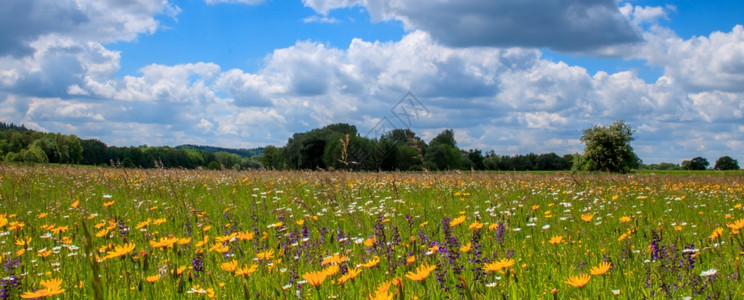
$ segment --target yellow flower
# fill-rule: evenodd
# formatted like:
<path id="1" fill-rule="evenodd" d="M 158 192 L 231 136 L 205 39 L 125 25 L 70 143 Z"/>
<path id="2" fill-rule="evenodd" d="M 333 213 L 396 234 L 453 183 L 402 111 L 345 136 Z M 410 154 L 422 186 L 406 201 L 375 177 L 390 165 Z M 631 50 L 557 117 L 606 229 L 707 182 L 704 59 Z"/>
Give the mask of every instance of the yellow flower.
<path id="1" fill-rule="evenodd" d="M 363 242 L 366 247 L 371 247 L 375 244 L 376 240 L 376 237 L 373 236 L 373 237 L 365 239 L 364 242 Z"/>
<path id="2" fill-rule="evenodd" d="M 416 257 L 412 255 L 406 258 L 406 264 L 409 265 L 415 262 L 416 261 Z"/>
<path id="3" fill-rule="evenodd" d="M 609 271 L 612 265 L 608 262 L 603 262 L 598 265 L 599 266 L 592 267 L 590 271 L 591 275 L 602 275 Z"/>
<path id="4" fill-rule="evenodd" d="M 159 280 L 160 279 L 160 275 L 158 274 L 154 274 L 156 275 L 148 276 L 144 279 L 149 283 L 153 284 Z"/>
<path id="5" fill-rule="evenodd" d="M 581 219 L 585 222 L 591 222 L 592 218 L 593 218 L 593 214 L 585 214 L 581 216 Z"/>
<path id="6" fill-rule="evenodd" d="M 103 207 L 108 207 L 112 206 L 115 202 L 116 201 L 109 201 L 111 202 L 107 202 L 103 203 Z"/>
<path id="7" fill-rule="evenodd" d="M 223 270 L 231 273 L 235 271 L 238 266 L 238 262 L 235 260 L 231 260 L 233 261 L 222 263 L 221 265 L 221 269 Z"/>
<path id="8" fill-rule="evenodd" d="M 623 223 L 631 221 L 631 218 L 627 216 L 624 216 L 619 219 L 621 223 L 622 222 Z"/>
<path id="9" fill-rule="evenodd" d="M 208 235 L 204 235 L 202 241 L 197 242 L 195 246 L 198 248 L 200 248 L 207 244 L 209 239 L 209 237 Z"/>
<path id="10" fill-rule="evenodd" d="M 476 219 L 476 221 L 472 223 L 469 227 L 469 230 L 477 230 L 483 228 L 483 224 L 479 222 Z"/>
<path id="11" fill-rule="evenodd" d="M 561 236 L 553 236 L 549 241 L 550 244 L 557 244 L 562 242 L 563 241 L 563 237 Z"/>
<path id="12" fill-rule="evenodd" d="M 224 253 L 228 251 L 230 246 L 224 245 L 221 243 L 215 243 L 210 247 L 209 251 L 215 251 L 219 253 Z"/>
<path id="13" fill-rule="evenodd" d="M 327 257 L 322 260 L 321 265 L 334 264 L 341 264 L 344 262 L 348 261 L 348 257 L 344 255 L 345 256 L 340 256 L 339 254 L 335 254 L 332 256 Z"/>
<path id="14" fill-rule="evenodd" d="M 152 221 L 151 218 L 148 218 L 148 219 L 142 222 L 140 222 L 136 225 L 135 229 L 139 230 L 140 229 L 144 227 L 149 226 L 149 225 L 151 222 Z"/>
<path id="15" fill-rule="evenodd" d="M 720 237 L 723 232 L 724 229 L 720 227 L 719 227 L 715 229 L 714 230 L 709 237 L 711 239 L 715 239 Z"/>
<path id="16" fill-rule="evenodd" d="M 51 279 L 49 280 L 43 280 L 39 283 L 45 288 L 37 290 L 33 292 L 28 292 L 28 291 L 21 295 L 22 298 L 27 299 L 32 299 L 43 298 L 63 293 L 66 290 L 61 288 L 62 279 Z"/>
<path id="17" fill-rule="evenodd" d="M 227 242 L 237 237 L 237 233 L 231 233 L 233 234 L 222 236 L 217 237 L 214 239 L 218 242 L 222 243 Z"/>
<path id="18" fill-rule="evenodd" d="M 185 271 L 187 267 L 185 266 L 181 266 L 176 269 L 176 275 L 179 276 Z"/>
<path id="19" fill-rule="evenodd" d="M 341 268 L 337 265 L 330 265 L 322 270 L 321 272 L 322 272 L 327 276 L 332 276 L 338 273 L 340 269 Z"/>
<path id="20" fill-rule="evenodd" d="M 235 276 L 248 276 L 257 270 L 258 267 L 259 266 L 254 264 L 249 267 L 245 266 L 243 268 L 239 268 L 235 270 Z"/>
<path id="21" fill-rule="evenodd" d="M 733 223 L 726 225 L 733 230 L 742 230 L 740 229 L 744 228 L 744 219 L 739 219 Z"/>
<path id="22" fill-rule="evenodd" d="M 460 251 L 464 253 L 466 253 L 470 251 L 472 246 L 472 243 L 469 242 L 465 245 L 460 247 Z"/>
<path id="23" fill-rule="evenodd" d="M 189 238 L 179 238 L 177 242 L 176 243 L 180 245 L 185 245 L 190 243 L 191 239 L 191 237 L 187 237 Z"/>
<path id="24" fill-rule="evenodd" d="M 466 217 L 467 216 L 463 215 L 462 216 L 452 219 L 449 225 L 451 227 L 457 226 L 465 221 Z"/>
<path id="25" fill-rule="evenodd" d="M 274 254 L 274 250 L 272 249 L 270 249 L 266 251 L 260 252 L 256 255 L 258 259 L 267 260 L 272 259 Z"/>
<path id="26" fill-rule="evenodd" d="M 592 277 L 586 274 L 581 274 L 577 276 L 571 276 L 567 281 L 566 279 L 565 283 L 574 287 L 581 288 L 585 286 L 590 280 L 591 278 Z"/>
<path id="27" fill-rule="evenodd" d="M 79 206 L 79 200 L 75 200 L 70 206 L 73 208 L 75 208 Z"/>
<path id="28" fill-rule="evenodd" d="M 97 232 L 96 232 L 95 236 L 98 237 L 103 237 L 107 235 L 109 231 L 109 230 L 105 228 L 101 230 Z"/>
<path id="29" fill-rule="evenodd" d="M 426 226 L 429 222 L 427 221 L 423 222 L 418 226 L 422 227 Z"/>
<path id="30" fill-rule="evenodd" d="M 296 224 L 300 226 L 303 226 L 304 224 L 304 220 L 302 219 L 300 219 L 296 221 Z"/>
<path id="31" fill-rule="evenodd" d="M 5 214 L 0 214 L 0 228 L 6 226 L 8 223 L 9 222 Z"/>
<path id="32" fill-rule="evenodd" d="M 427 264 L 423 264 L 425 265 L 422 265 L 417 268 L 415 273 L 410 271 L 404 276 L 407 278 L 414 281 L 421 281 L 427 278 L 430 274 L 430 273 L 436 269 L 436 265 L 431 266 Z"/>
<path id="33" fill-rule="evenodd" d="M 115 246 L 114 250 L 113 251 L 109 251 L 105 257 L 102 259 L 105 260 L 112 258 L 123 256 L 129 253 L 134 250 L 136 244 L 132 243 L 125 243 L 127 244 L 119 245 Z"/>
<path id="34" fill-rule="evenodd" d="M 516 262 L 512 259 L 510 259 L 504 258 L 504 259 L 490 263 L 486 263 L 483 268 L 484 271 L 489 272 L 502 272 L 503 274 L 503 270 L 513 266 Z"/>
<path id="35" fill-rule="evenodd" d="M 359 266 L 366 268 L 371 268 L 375 266 L 380 263 L 380 258 L 377 256 L 376 256 L 370 260 L 369 261 L 362 264 Z"/>
<path id="36" fill-rule="evenodd" d="M 392 281 L 385 281 L 376 289 L 374 295 L 370 294 L 368 298 L 370 300 L 392 300 L 394 295 L 393 293 L 388 293 L 390 287 L 392 283 Z"/>
<path id="37" fill-rule="evenodd" d="M 308 283 L 314 287 L 317 287 L 321 285 L 327 276 L 325 272 L 319 271 L 321 272 L 308 272 L 303 275 L 302 278 L 306 280 Z"/>
<path id="38" fill-rule="evenodd" d="M 255 234 L 255 233 L 250 231 L 247 231 L 243 232 L 238 232 L 236 237 L 242 241 L 248 241 L 252 240 Z"/>
<path id="39" fill-rule="evenodd" d="M 164 218 L 161 218 L 157 219 L 153 221 L 153 225 L 158 225 L 166 222 L 168 221 Z"/>
<path id="40" fill-rule="evenodd" d="M 355 269 L 349 269 L 348 272 L 340 277 L 337 282 L 338 285 L 341 285 L 345 283 L 349 280 L 354 279 L 361 271 L 361 269 L 357 268 L 353 268 Z"/>
<path id="41" fill-rule="evenodd" d="M 149 244 L 154 248 L 172 248 L 175 243 L 180 239 L 173 237 L 171 238 L 167 237 L 163 237 L 156 241 L 154 240 L 149 241 Z"/>

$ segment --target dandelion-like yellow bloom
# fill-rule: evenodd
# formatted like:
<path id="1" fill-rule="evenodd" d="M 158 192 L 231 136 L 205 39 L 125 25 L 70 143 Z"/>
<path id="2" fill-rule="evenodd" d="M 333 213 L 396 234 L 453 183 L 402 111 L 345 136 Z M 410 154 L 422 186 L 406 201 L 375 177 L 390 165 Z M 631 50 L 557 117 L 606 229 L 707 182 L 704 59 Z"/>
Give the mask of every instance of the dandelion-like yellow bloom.
<path id="1" fill-rule="evenodd" d="M 215 238 L 216 241 L 220 243 L 228 242 L 237 237 L 237 233 L 233 233 L 229 235 L 220 236 Z"/>
<path id="2" fill-rule="evenodd" d="M 735 223 L 727 224 L 727 225 L 730 229 L 738 231 L 744 228 L 744 219 L 740 219 L 734 222 Z"/>
<path id="3" fill-rule="evenodd" d="M 603 262 L 598 265 L 599 266 L 592 267 L 590 271 L 591 275 L 602 275 L 609 271 L 612 266 L 611 263 L 607 262 Z"/>
<path id="4" fill-rule="evenodd" d="M 62 293 L 66 290 L 61 288 L 62 279 L 51 279 L 49 280 L 42 280 L 40 283 L 44 288 L 32 292 L 28 291 L 20 296 L 25 299 L 30 299 L 45 298 L 51 296 L 57 295 Z"/>
<path id="5" fill-rule="evenodd" d="M 153 221 L 153 225 L 159 225 L 167 222 L 168 221 L 164 218 L 161 218 L 157 219 Z"/>
<path id="6" fill-rule="evenodd" d="M 404 276 L 407 278 L 414 281 L 421 281 L 427 278 L 430 274 L 430 273 L 436 269 L 436 265 L 433 265 L 425 264 L 423 265 L 422 265 L 417 268 L 415 273 L 410 271 Z"/>
<path id="7" fill-rule="evenodd" d="M 334 254 L 334 255 L 327 257 L 322 260 L 321 265 L 334 264 L 341 264 L 344 262 L 348 261 L 348 256 L 342 256 L 338 254 Z"/>
<path id="8" fill-rule="evenodd" d="M 109 201 L 111 202 L 107 202 L 103 203 L 103 207 L 108 207 L 112 206 L 115 202 L 116 201 Z"/>
<path id="9" fill-rule="evenodd" d="M 256 255 L 258 259 L 267 260 L 272 259 L 274 254 L 274 250 L 272 249 L 270 249 L 266 251 L 260 252 Z"/>
<path id="10" fill-rule="evenodd" d="M 153 240 L 149 241 L 149 244 L 154 248 L 172 248 L 175 243 L 180 239 L 173 237 L 163 237 L 158 240 Z"/>
<path id="11" fill-rule="evenodd" d="M 558 244 L 562 242 L 563 241 L 563 237 L 561 236 L 553 236 L 549 241 L 550 244 Z"/>
<path id="12" fill-rule="evenodd" d="M 230 246 L 224 245 L 221 243 L 215 243 L 210 247 L 209 251 L 215 251 L 219 253 L 224 253 L 228 251 Z"/>
<path id="13" fill-rule="evenodd" d="M 388 293 L 389 289 L 392 284 L 392 281 L 385 281 L 376 289 L 374 294 L 370 294 L 368 298 L 370 300 L 392 300 L 394 295 L 394 293 Z"/>
<path id="14" fill-rule="evenodd" d="M 221 269 L 230 273 L 234 272 L 238 267 L 238 262 L 235 260 L 231 260 L 233 261 L 223 263 L 220 265 Z"/>
<path id="15" fill-rule="evenodd" d="M 322 270 L 321 272 L 322 272 L 327 276 L 332 276 L 338 273 L 340 269 L 341 268 L 337 265 L 330 265 Z"/>
<path id="16" fill-rule="evenodd" d="M 317 287 L 321 285 L 326 278 L 327 276 L 324 272 L 320 271 L 318 272 L 309 272 L 305 273 L 302 277 L 304 279 L 311 285 L 314 287 Z"/>
<path id="17" fill-rule="evenodd" d="M 464 222 L 467 216 L 463 215 L 462 216 L 455 218 L 451 220 L 449 226 L 452 227 L 456 226 Z"/>
<path id="18" fill-rule="evenodd" d="M 379 264 L 380 262 L 380 258 L 377 256 L 375 256 L 375 257 L 359 266 L 366 268 L 371 268 Z"/>
<path id="19" fill-rule="evenodd" d="M 115 246 L 114 250 L 107 252 L 107 255 L 102 259 L 105 260 L 117 257 L 123 256 L 133 251 L 136 245 L 133 243 L 125 243 L 127 244 L 119 245 Z"/>
<path id="20" fill-rule="evenodd" d="M 258 267 L 259 266 L 254 264 L 249 267 L 245 266 L 246 267 L 236 269 L 234 274 L 236 275 L 234 276 L 248 276 L 257 270 Z"/>
<path id="21" fill-rule="evenodd" d="M 151 218 L 148 218 L 147 220 L 140 222 L 136 225 L 135 229 L 139 230 L 140 229 L 150 225 L 151 221 L 152 221 Z"/>
<path id="22" fill-rule="evenodd" d="M 253 239 L 255 234 L 255 233 L 250 231 L 247 231 L 243 232 L 238 232 L 237 234 L 237 238 L 242 241 L 249 241 Z"/>
<path id="23" fill-rule="evenodd" d="M 513 266 L 516 262 L 512 259 L 510 259 L 504 258 L 504 259 L 490 263 L 486 263 L 483 268 L 484 271 L 489 272 L 502 272 L 506 269 Z"/>
<path id="24" fill-rule="evenodd" d="M 361 269 L 359 268 L 352 268 L 354 269 L 349 269 L 347 273 L 343 275 L 337 280 L 337 285 L 341 285 L 352 279 L 356 278 L 356 277 L 360 272 L 361 274 Z"/>
<path id="25" fill-rule="evenodd" d="M 577 276 L 572 276 L 567 280 L 564 282 L 567 284 L 577 288 L 581 288 L 585 286 L 590 280 L 591 278 L 592 277 L 586 274 L 581 274 Z"/>
<path id="26" fill-rule="evenodd" d="M 585 214 L 581 216 L 581 219 L 585 222 L 591 222 L 592 218 L 593 218 L 593 214 Z"/>
<path id="27" fill-rule="evenodd" d="M 459 250 L 464 253 L 466 253 L 470 251 L 473 243 L 469 242 L 466 245 L 462 246 L 461 246 Z"/>
<path id="28" fill-rule="evenodd" d="M 160 276 L 159 274 L 154 274 L 156 275 L 148 276 L 144 279 L 149 283 L 153 284 L 158 281 L 159 281 L 161 277 Z"/>
<path id="29" fill-rule="evenodd" d="M 723 228 L 719 227 L 715 229 L 714 230 L 709 237 L 711 239 L 716 239 L 720 237 L 724 230 Z"/>
<path id="30" fill-rule="evenodd" d="M 406 264 L 409 265 L 415 262 L 416 261 L 416 257 L 412 255 L 406 258 Z"/>
<path id="31" fill-rule="evenodd" d="M 631 218 L 627 216 L 624 216 L 619 219 L 621 221 L 619 222 L 625 223 L 631 221 Z"/>
<path id="32" fill-rule="evenodd" d="M 469 226 L 469 230 L 477 230 L 483 228 L 483 224 L 477 221 L 475 221 Z"/>
<path id="33" fill-rule="evenodd" d="M 367 247 L 371 247 L 375 244 L 376 240 L 376 237 L 373 236 L 373 237 L 365 239 L 363 242 L 363 244 Z"/>

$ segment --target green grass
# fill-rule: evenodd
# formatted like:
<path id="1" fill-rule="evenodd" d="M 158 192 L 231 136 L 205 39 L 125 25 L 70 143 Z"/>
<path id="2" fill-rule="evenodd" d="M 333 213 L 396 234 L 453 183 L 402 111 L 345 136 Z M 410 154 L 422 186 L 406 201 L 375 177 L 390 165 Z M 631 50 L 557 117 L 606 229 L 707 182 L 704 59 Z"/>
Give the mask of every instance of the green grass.
<path id="1" fill-rule="evenodd" d="M 3 255 L 3 278 L 20 277 L 18 286 L 3 285 L 13 298 L 40 288 L 41 280 L 60 278 L 65 291 L 53 297 L 121 299 L 208 297 L 207 288 L 219 299 L 272 298 L 362 298 L 374 293 L 383 283 L 398 278 L 402 284 L 389 286 L 388 293 L 398 298 L 438 299 L 463 295 L 477 299 L 574 298 L 614 298 L 613 289 L 621 298 L 742 297 L 744 293 L 739 265 L 743 249 L 742 236 L 727 226 L 743 218 L 744 182 L 737 172 L 649 172 L 644 171 L 626 175 L 549 173 L 380 173 L 152 170 L 126 170 L 103 168 L 5 166 L 0 171 L 0 215 L 5 215 L 6 225 L 0 217 L 0 250 Z M 329 267 L 321 261 L 335 254 L 346 258 L 337 274 L 329 275 L 317 289 L 302 281 L 302 275 Z M 564 283 L 570 276 L 585 274 L 605 260 L 613 264 L 607 274 L 594 276 L 582 289 Z M 344 284 L 337 284 L 344 272 L 378 257 L 380 262 Z M 253 274 L 239 277 L 221 268 L 222 264 L 236 259 L 240 267 L 258 266 Z M 425 264 L 436 265 L 436 269 L 423 281 L 414 281 L 404 276 Z M 484 263 L 505 259 L 515 262 L 503 272 L 484 273 Z M 104 259 L 114 247 L 134 242 L 134 250 L 118 257 Z M 154 248 L 150 242 L 170 237 L 184 239 L 170 248 Z M 252 240 L 233 239 L 220 243 L 215 239 L 236 233 L 255 234 Z M 449 221 L 464 215 L 465 221 L 450 228 Z M 271 259 L 259 259 L 256 254 L 273 250 Z M 702 277 L 702 271 L 716 269 L 714 277 Z M 146 277 L 160 274 L 158 281 L 148 284 Z M 554 236 L 563 238 L 559 244 L 548 243 Z M 722 229 L 720 237 L 710 238 L 716 228 Z M 469 229 L 476 221 L 483 224 L 482 229 Z M 229 249 L 225 254 L 215 250 L 219 245 Z M 470 242 L 468 253 L 459 249 Z M 206 245 L 197 245 L 207 236 Z"/>

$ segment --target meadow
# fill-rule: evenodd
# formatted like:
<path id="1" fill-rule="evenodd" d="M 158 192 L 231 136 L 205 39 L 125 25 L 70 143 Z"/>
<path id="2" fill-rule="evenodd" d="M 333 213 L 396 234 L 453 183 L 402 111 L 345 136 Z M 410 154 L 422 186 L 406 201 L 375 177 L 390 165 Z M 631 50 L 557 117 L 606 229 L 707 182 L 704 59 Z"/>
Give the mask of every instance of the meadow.
<path id="1" fill-rule="evenodd" d="M 118 299 L 444 299 L 535 299 L 744 298 L 744 286 L 740 268 L 744 245 L 740 231 L 744 226 L 744 178 L 741 172 L 712 175 L 681 174 L 676 176 L 647 173 L 625 175 L 549 173 L 374 173 L 175 170 L 150 170 L 49 166 L 4 166 L 0 166 L 0 212 L 1 298 Z"/>

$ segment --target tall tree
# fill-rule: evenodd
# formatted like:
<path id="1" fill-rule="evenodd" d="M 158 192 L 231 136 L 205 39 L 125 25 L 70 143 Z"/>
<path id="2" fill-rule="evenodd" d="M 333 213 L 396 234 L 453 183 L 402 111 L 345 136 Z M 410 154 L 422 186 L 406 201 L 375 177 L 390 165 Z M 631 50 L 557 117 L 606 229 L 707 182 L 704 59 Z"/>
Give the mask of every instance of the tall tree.
<path id="1" fill-rule="evenodd" d="M 722 156 L 716 161 L 714 169 L 719 170 L 739 170 L 739 168 L 738 161 L 728 156 Z"/>
<path id="2" fill-rule="evenodd" d="M 699 156 L 690 160 L 686 160 L 682 162 L 682 168 L 686 170 L 705 170 L 709 165 L 709 163 L 707 159 Z"/>
<path id="3" fill-rule="evenodd" d="M 581 140 L 586 146 L 584 154 L 585 166 L 588 171 L 627 172 L 632 168 L 638 167 L 639 163 L 639 159 L 629 143 L 634 140 L 633 136 L 634 130 L 622 120 L 618 120 L 609 126 L 597 126 L 584 130 Z"/>

